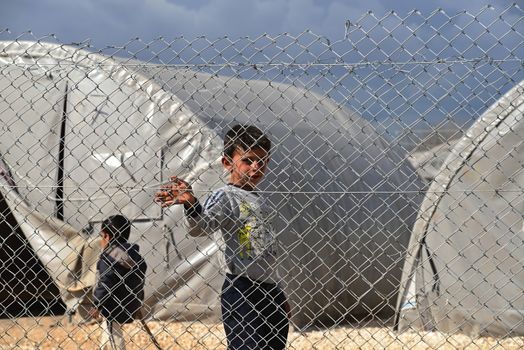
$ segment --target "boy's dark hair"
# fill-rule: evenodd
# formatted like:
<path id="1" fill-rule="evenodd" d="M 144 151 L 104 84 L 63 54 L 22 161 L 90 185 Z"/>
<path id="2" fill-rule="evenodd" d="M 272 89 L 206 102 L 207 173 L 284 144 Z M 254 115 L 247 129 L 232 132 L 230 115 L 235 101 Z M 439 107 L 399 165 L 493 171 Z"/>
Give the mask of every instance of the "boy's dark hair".
<path id="1" fill-rule="evenodd" d="M 114 215 L 107 218 L 102 222 L 101 227 L 102 231 L 106 232 L 111 238 L 111 242 L 113 240 L 123 243 L 127 242 L 129 238 L 131 229 L 131 224 L 129 220 L 125 216 L 121 215 Z"/>
<path id="2" fill-rule="evenodd" d="M 237 124 L 230 129 L 226 134 L 224 140 L 224 155 L 231 158 L 234 152 L 238 147 L 245 151 L 256 148 L 260 148 L 265 150 L 269 154 L 271 150 L 271 142 L 267 136 L 257 127 L 250 125 L 243 125 Z"/>

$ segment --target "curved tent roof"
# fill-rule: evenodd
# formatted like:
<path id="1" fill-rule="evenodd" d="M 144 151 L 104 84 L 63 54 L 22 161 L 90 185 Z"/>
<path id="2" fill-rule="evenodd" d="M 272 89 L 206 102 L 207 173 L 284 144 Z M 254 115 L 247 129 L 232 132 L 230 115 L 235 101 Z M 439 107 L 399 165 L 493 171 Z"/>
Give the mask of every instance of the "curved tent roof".
<path id="1" fill-rule="evenodd" d="M 138 241 L 150 267 L 147 295 L 152 314 L 161 318 L 197 318 L 218 312 L 217 296 L 222 280 L 218 270 L 217 245 L 212 239 L 187 239 L 182 223 L 183 213 L 179 206 L 163 210 L 152 203 L 153 194 L 160 183 L 171 175 L 179 175 L 194 183 L 194 192 L 203 197 L 224 183 L 224 174 L 220 164 L 221 136 L 234 123 L 247 122 L 259 125 L 275 141 L 270 170 L 260 190 L 268 192 L 274 208 L 274 223 L 285 247 L 283 267 L 288 293 L 295 308 L 294 322 L 304 326 L 313 323 L 331 324 L 371 314 L 391 315 L 399 282 L 404 253 L 418 206 L 418 197 L 410 193 L 422 187 L 417 174 L 404 159 L 405 155 L 375 131 L 369 123 L 327 98 L 295 86 L 259 80 L 246 80 L 180 68 L 133 62 L 129 63 L 65 46 L 30 42 L 0 42 L 0 68 L 3 73 L 0 86 L 6 98 L 0 107 L 4 123 L 0 152 L 11 170 L 19 192 L 2 188 L 13 212 L 26 210 L 16 218 L 51 275 L 64 286 L 72 282 L 64 275 L 64 261 L 79 250 L 68 245 L 69 235 L 60 234 L 60 230 L 75 231 L 89 241 L 88 231 L 107 215 L 120 211 L 135 220 L 132 239 Z M 48 231 L 40 229 L 42 222 L 53 222 Z M 93 283 L 91 276 L 83 280 Z"/>
<path id="2" fill-rule="evenodd" d="M 524 287 L 524 272 L 521 267 L 524 256 L 523 240 L 524 186 L 524 81 L 518 84 L 495 103 L 476 121 L 454 147 L 428 191 L 420 209 L 408 250 L 397 308 L 396 325 L 402 329 L 417 327 L 441 331 L 496 335 L 524 334 L 524 301 L 520 296 Z"/>

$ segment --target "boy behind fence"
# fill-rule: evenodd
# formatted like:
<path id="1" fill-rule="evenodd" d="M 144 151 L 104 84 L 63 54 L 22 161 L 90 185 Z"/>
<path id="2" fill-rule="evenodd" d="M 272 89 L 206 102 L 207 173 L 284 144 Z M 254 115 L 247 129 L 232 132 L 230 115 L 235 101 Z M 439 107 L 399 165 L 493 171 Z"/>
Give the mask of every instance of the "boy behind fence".
<path id="1" fill-rule="evenodd" d="M 285 349 L 289 325 L 289 305 L 280 285 L 281 281 L 277 271 L 278 262 L 275 233 L 269 221 L 269 210 L 267 202 L 261 194 L 255 192 L 255 188 L 262 180 L 268 165 L 271 148 L 271 141 L 256 126 L 236 125 L 225 135 L 222 165 L 229 173 L 229 183 L 211 194 L 202 206 L 192 192 L 188 183 L 172 176 L 172 183 L 156 194 L 156 200 L 164 207 L 176 204 L 184 204 L 189 234 L 193 236 L 212 235 L 215 231 L 219 231 L 224 244 L 220 244 L 225 261 L 226 276 L 221 293 L 222 317 L 229 349 Z"/>
<path id="2" fill-rule="evenodd" d="M 141 309 L 144 297 L 144 283 L 147 266 L 139 251 L 138 245 L 128 243 L 131 227 L 129 220 L 120 214 L 109 217 L 102 222 L 101 229 L 102 242 L 101 242 L 102 252 L 97 264 L 97 282 L 93 294 L 93 303 L 96 309 L 92 311 L 92 316 L 97 317 L 100 313 L 104 318 L 101 342 L 101 349 L 119 350 L 126 349 L 122 331 L 122 325 L 133 322 L 134 318 L 139 316 L 139 310 Z"/>

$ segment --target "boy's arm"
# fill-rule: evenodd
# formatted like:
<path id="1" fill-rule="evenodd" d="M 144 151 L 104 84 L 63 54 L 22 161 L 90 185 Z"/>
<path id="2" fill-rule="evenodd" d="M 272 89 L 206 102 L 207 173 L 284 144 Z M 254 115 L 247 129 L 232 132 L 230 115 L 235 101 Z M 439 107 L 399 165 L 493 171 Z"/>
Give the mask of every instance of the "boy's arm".
<path id="1" fill-rule="evenodd" d="M 98 264 L 98 274 L 99 274 L 97 283 L 93 292 L 93 303 L 96 308 L 100 310 L 102 306 L 109 296 L 112 290 L 115 286 L 117 278 L 113 269 L 111 269 L 108 263 L 105 259 L 101 258 Z"/>
<path id="2" fill-rule="evenodd" d="M 161 191 L 156 193 L 155 197 L 155 201 L 163 207 L 167 207 L 176 204 L 183 204 L 185 209 L 186 216 L 188 224 L 188 233 L 192 236 L 206 236 L 229 224 L 231 216 L 231 206 L 227 197 L 224 191 L 213 192 L 203 206 L 193 194 L 191 186 L 185 181 L 173 176 L 169 185 L 163 187 Z"/>
<path id="3" fill-rule="evenodd" d="M 222 228 L 228 227 L 231 223 L 231 215 L 232 211 L 230 202 L 228 197 L 222 189 L 218 191 L 214 192 L 208 197 L 203 206 L 202 207 L 198 201 L 192 205 L 185 205 L 185 209 L 188 228 L 188 235 L 196 237 L 209 235 Z"/>

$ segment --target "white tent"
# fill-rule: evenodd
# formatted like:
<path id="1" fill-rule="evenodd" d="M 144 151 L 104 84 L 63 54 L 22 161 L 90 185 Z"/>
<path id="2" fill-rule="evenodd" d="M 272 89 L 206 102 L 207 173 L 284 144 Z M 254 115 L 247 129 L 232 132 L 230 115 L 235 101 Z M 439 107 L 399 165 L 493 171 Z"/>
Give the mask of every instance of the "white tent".
<path id="1" fill-rule="evenodd" d="M 98 224 L 105 217 L 120 211 L 134 220 L 131 240 L 138 242 L 149 265 L 146 296 L 151 315 L 158 318 L 198 319 L 219 314 L 218 294 L 223 280 L 218 270 L 217 245 L 209 238 L 187 238 L 182 224 L 183 210 L 177 206 L 163 211 L 151 201 L 158 185 L 174 174 L 191 181 L 196 194 L 203 197 L 224 183 L 224 174 L 220 164 L 221 138 L 227 128 L 238 122 L 252 122 L 266 131 L 274 142 L 270 171 L 260 190 L 268 191 L 274 208 L 274 224 L 285 248 L 282 266 L 297 325 L 334 324 L 370 315 L 387 317 L 393 313 L 406 248 L 420 201 L 416 191 L 423 185 L 401 151 L 393 147 L 364 120 L 327 98 L 294 86 L 259 80 L 246 80 L 193 71 L 186 68 L 160 66 L 133 61 L 124 64 L 119 60 L 65 46 L 31 42 L 0 42 L 0 107 L 2 119 L 0 153 L 13 178 L 3 178 L 1 192 L 32 247 L 61 291 L 70 308 L 78 302 L 78 290 L 92 285 Z"/>
<path id="2" fill-rule="evenodd" d="M 524 256 L 524 195 L 522 191 L 524 187 L 524 82 L 520 82 L 487 110 L 465 134 L 456 145 L 444 163 L 426 195 L 416 221 L 408 250 L 397 308 L 396 325 L 399 329 L 420 328 L 450 332 L 463 332 L 473 334 L 505 335 L 512 334 L 524 335 L 524 300 L 521 295 L 524 288 L 524 271 L 521 266 Z"/>

